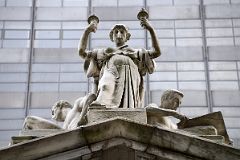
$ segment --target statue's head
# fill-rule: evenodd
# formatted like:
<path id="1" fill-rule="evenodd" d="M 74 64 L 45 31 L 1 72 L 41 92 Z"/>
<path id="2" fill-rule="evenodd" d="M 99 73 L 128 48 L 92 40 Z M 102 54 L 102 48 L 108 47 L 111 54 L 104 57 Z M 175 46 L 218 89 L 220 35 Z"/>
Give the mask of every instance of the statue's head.
<path id="1" fill-rule="evenodd" d="M 126 41 L 130 39 L 131 34 L 128 32 L 128 28 L 123 24 L 116 24 L 112 29 L 110 32 L 109 36 L 110 36 L 111 41 L 115 42 L 117 46 L 119 46 L 124 45 Z"/>
<path id="2" fill-rule="evenodd" d="M 66 114 L 66 112 L 71 109 L 72 109 L 72 105 L 67 101 L 63 100 L 61 100 L 57 102 L 52 106 L 52 119 L 56 119 L 54 120 L 62 122 L 65 120 L 67 112 Z"/>
<path id="3" fill-rule="evenodd" d="M 184 97 L 183 93 L 177 90 L 172 89 L 170 90 L 166 90 L 163 94 L 161 98 L 161 107 L 163 108 L 175 110 L 178 108 L 181 103 L 182 98 Z"/>

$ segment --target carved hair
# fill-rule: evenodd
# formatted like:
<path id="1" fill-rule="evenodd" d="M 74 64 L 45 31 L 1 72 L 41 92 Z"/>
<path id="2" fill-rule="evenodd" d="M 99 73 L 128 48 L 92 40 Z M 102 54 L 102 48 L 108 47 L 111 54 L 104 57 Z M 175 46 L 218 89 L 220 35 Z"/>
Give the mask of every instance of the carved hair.
<path id="1" fill-rule="evenodd" d="M 57 107 L 58 109 L 58 106 L 61 110 L 64 106 L 66 108 L 70 108 L 70 109 L 74 107 L 67 101 L 65 100 L 61 100 L 57 102 L 53 105 L 53 107 Z"/>
<path id="2" fill-rule="evenodd" d="M 162 108 L 166 108 L 170 109 L 168 108 L 172 107 L 174 100 L 174 99 L 179 97 L 179 96 L 183 97 L 184 96 L 182 92 L 178 91 L 179 90 L 169 89 L 171 90 L 167 90 L 163 92 L 161 99 L 161 106 Z"/>
<path id="3" fill-rule="evenodd" d="M 131 36 L 132 35 L 128 32 L 128 28 L 123 24 L 116 24 L 111 30 L 109 34 L 109 36 L 112 42 L 114 41 L 113 36 L 113 32 L 116 28 L 117 29 L 121 28 L 125 30 L 127 34 L 126 35 L 126 40 L 129 40 Z"/>

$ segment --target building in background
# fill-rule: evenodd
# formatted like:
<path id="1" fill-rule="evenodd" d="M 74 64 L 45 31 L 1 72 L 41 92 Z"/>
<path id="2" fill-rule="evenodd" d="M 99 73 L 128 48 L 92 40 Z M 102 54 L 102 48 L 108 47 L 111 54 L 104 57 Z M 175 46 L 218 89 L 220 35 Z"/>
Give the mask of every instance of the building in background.
<path id="1" fill-rule="evenodd" d="M 58 100 L 63 99 L 68 100 L 72 103 L 77 98 L 84 95 L 91 90 L 91 80 L 87 79 L 83 71 L 83 62 L 78 55 L 77 48 L 78 42 L 83 30 L 87 25 L 87 17 L 93 13 L 99 17 L 100 21 L 97 32 L 91 35 L 89 48 L 99 48 L 113 45 L 108 36 L 110 28 L 117 23 L 123 23 L 127 25 L 132 35 L 128 45 L 138 48 L 151 46 L 151 41 L 146 31 L 142 29 L 136 15 L 143 6 L 148 10 L 151 22 L 156 30 L 159 40 L 162 54 L 157 60 L 157 69 L 155 73 L 145 77 L 146 103 L 152 102 L 160 104 L 161 93 L 166 89 L 173 88 L 183 91 L 185 95 L 180 112 L 193 117 L 215 111 L 222 111 L 229 134 L 234 141 L 234 146 L 240 148 L 240 29 L 240 0 L 137 0 L 131 1 L 125 0 L 37 0 L 0 0 L 0 147 L 8 145 L 11 136 L 16 135 L 21 130 L 24 118 L 29 114 L 51 119 L 50 107 Z"/>

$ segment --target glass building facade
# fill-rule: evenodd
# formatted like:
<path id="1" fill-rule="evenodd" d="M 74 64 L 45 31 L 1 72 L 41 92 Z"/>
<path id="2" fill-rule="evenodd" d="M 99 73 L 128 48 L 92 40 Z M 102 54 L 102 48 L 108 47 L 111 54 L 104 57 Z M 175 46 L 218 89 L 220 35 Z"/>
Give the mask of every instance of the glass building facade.
<path id="1" fill-rule="evenodd" d="M 91 84 L 92 80 L 87 78 L 83 70 L 83 61 L 78 55 L 77 46 L 84 29 L 88 25 L 87 20 L 89 15 L 94 14 L 98 16 L 100 20 L 97 32 L 91 35 L 89 41 L 89 49 L 115 46 L 109 39 L 109 31 L 115 23 L 122 23 L 127 25 L 132 36 L 128 44 L 135 48 L 151 48 L 151 41 L 149 33 L 141 27 L 136 15 L 142 7 L 149 11 L 149 20 L 156 30 L 162 54 L 156 61 L 157 67 L 153 74 L 145 76 L 145 98 L 146 104 L 153 102 L 159 104 L 162 92 L 167 89 L 177 89 L 183 92 L 185 96 L 179 111 L 189 117 L 193 117 L 216 111 L 222 111 L 229 134 L 234 141 L 234 146 L 240 148 L 240 26 L 240 0 L 119 0 L 0 0 L 0 147 L 8 145 L 11 136 L 17 135 L 21 129 L 24 119 L 28 115 L 34 115 L 49 119 L 51 118 L 50 108 L 57 100 L 64 99 L 73 103 L 75 99 L 91 91 Z"/>

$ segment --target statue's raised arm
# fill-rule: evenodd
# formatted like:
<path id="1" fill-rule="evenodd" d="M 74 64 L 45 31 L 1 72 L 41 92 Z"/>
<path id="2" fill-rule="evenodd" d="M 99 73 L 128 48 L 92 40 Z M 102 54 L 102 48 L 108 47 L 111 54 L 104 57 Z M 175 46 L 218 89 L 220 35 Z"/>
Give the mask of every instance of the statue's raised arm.
<path id="1" fill-rule="evenodd" d="M 85 59 L 85 58 L 87 55 L 87 51 L 86 51 L 88 40 L 89 35 L 92 31 L 93 32 L 95 33 L 97 29 L 97 25 L 99 22 L 98 16 L 97 18 L 95 15 L 93 15 L 89 17 L 88 20 L 89 25 L 86 28 L 80 40 L 79 47 L 78 45 L 79 56 Z"/>
<path id="2" fill-rule="evenodd" d="M 147 12 L 143 7 L 142 10 L 139 12 L 137 16 L 140 21 L 141 26 L 148 30 L 150 34 L 152 42 L 152 48 L 149 52 L 152 59 L 159 57 L 161 54 L 161 53 L 158 40 L 157 36 L 154 29 L 150 23 L 149 24 L 148 18 L 148 14 Z"/>

